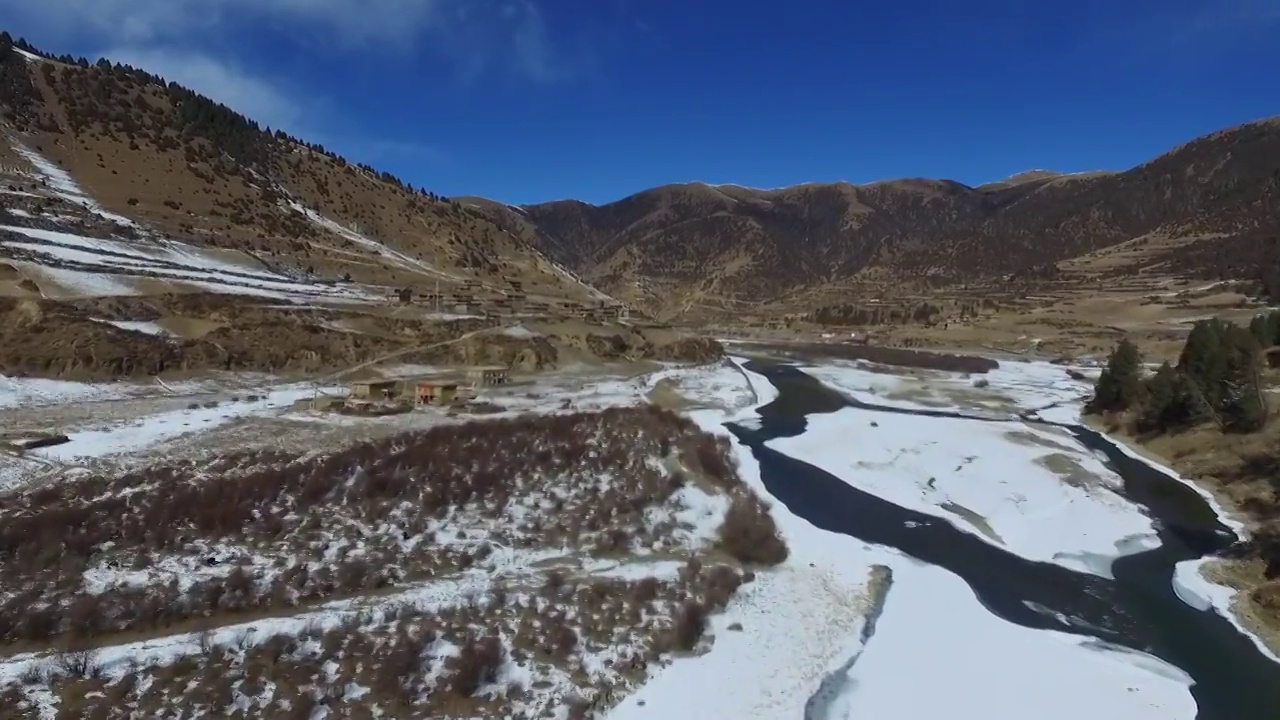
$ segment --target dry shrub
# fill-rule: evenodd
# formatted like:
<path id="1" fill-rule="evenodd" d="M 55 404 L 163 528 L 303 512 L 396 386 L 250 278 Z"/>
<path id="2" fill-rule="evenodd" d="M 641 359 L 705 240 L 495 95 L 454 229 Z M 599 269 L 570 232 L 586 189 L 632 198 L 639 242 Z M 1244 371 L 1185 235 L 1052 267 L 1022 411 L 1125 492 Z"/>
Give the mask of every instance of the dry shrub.
<path id="1" fill-rule="evenodd" d="M 705 599 L 708 606 L 718 610 L 725 607 L 732 596 L 743 583 L 743 577 L 732 568 L 722 565 L 718 565 L 706 572 L 704 577 L 705 587 Z"/>
<path id="2" fill-rule="evenodd" d="M 105 687 L 106 699 L 111 706 L 118 706 L 124 703 L 129 696 L 133 693 L 138 684 L 138 678 L 137 674 L 130 673 L 121 677 L 115 682 Z"/>
<path id="3" fill-rule="evenodd" d="M 548 630 L 545 646 L 548 656 L 563 661 L 569 657 L 577 646 L 579 638 L 577 633 L 573 628 L 561 621 L 553 627 Z"/>
<path id="4" fill-rule="evenodd" d="M 633 587 L 632 597 L 636 602 L 644 604 L 652 601 L 657 598 L 660 586 L 659 580 L 654 577 L 646 577 L 635 583 Z"/>
<path id="5" fill-rule="evenodd" d="M 546 574 L 546 578 L 544 582 L 543 589 L 549 593 L 553 597 L 557 595 L 564 588 L 567 581 L 567 576 L 564 570 L 560 569 L 553 569 Z"/>
<path id="6" fill-rule="evenodd" d="M 496 636 L 491 635 L 475 641 L 465 643 L 457 656 L 451 658 L 449 665 L 453 671 L 450 684 L 451 693 L 463 697 L 472 697 L 482 685 L 495 682 L 503 660 L 503 642 Z"/>
<path id="7" fill-rule="evenodd" d="M 86 593 L 76 598 L 67 609 L 65 615 L 66 631 L 74 637 L 81 638 L 91 638 L 96 636 L 102 631 L 106 620 L 104 616 L 100 597 L 91 593 Z"/>
<path id="8" fill-rule="evenodd" d="M 38 686 L 47 684 L 50 680 L 51 674 L 49 667 L 41 663 L 32 663 L 22 671 L 19 676 L 19 680 L 22 684 Z"/>
<path id="9" fill-rule="evenodd" d="M 727 554 L 745 564 L 766 565 L 778 565 L 788 557 L 789 552 L 766 506 L 756 495 L 748 492 L 735 495 L 719 531 L 719 545 Z"/>
<path id="10" fill-rule="evenodd" d="M 58 657 L 58 664 L 66 673 L 74 677 L 85 678 L 97 677 L 101 671 L 101 666 L 97 663 L 95 654 L 90 651 L 76 651 L 64 653 Z"/>
<path id="11" fill-rule="evenodd" d="M 675 614 L 670 636 L 670 643 L 672 647 L 685 651 L 691 651 L 696 647 L 706 628 L 707 616 L 707 609 L 702 605 L 694 601 L 686 601 L 680 606 Z"/>
<path id="12" fill-rule="evenodd" d="M 379 672 L 376 677 L 379 693 L 385 696 L 394 697 L 408 686 L 414 678 L 419 676 L 427 670 L 427 648 L 435 639 L 434 633 L 425 633 L 419 636 L 415 636 L 409 633 L 405 626 L 400 626 L 394 644 L 386 654 Z"/>
<path id="13" fill-rule="evenodd" d="M 1280 582 L 1268 582 L 1256 588 L 1250 592 L 1250 597 L 1258 606 L 1269 611 L 1274 612 L 1280 609 Z"/>
<path id="14" fill-rule="evenodd" d="M 706 434 L 695 436 L 693 443 L 693 462 L 714 484 L 724 489 L 731 489 L 740 484 L 740 479 L 737 474 L 730 452 L 731 446 L 727 439 Z"/>

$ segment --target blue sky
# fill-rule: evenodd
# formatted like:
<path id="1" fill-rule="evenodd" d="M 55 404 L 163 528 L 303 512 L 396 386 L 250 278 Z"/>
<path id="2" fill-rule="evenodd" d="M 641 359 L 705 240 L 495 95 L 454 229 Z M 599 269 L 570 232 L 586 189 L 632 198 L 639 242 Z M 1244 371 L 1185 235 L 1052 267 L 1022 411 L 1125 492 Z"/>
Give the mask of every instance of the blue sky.
<path id="1" fill-rule="evenodd" d="M 0 0 L 0 26 L 50 52 L 111 56 L 196 88 L 274 127 L 280 127 L 446 195 L 478 194 L 520 204 L 569 197 L 603 203 L 657 184 L 693 180 L 771 188 L 806 181 L 866 182 L 896 177 L 944 177 L 975 185 L 1033 167 L 1069 171 L 1129 168 L 1203 132 L 1279 113 L 1280 0 L 909 0 L 887 3 L 723 0 Z"/>

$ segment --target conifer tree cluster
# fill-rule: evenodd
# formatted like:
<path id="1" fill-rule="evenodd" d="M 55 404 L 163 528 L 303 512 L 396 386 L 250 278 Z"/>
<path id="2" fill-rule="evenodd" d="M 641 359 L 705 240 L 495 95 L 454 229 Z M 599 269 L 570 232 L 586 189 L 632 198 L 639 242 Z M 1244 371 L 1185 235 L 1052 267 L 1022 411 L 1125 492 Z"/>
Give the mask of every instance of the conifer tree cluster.
<path id="1" fill-rule="evenodd" d="M 1261 347 L 1266 348 L 1280 346 L 1280 310 L 1256 316 L 1250 324 L 1249 328 Z"/>
<path id="2" fill-rule="evenodd" d="M 1261 347 L 1280 340 L 1280 312 L 1256 317 L 1248 329 L 1220 319 L 1203 320 L 1195 324 L 1175 366 L 1165 363 L 1152 375 L 1146 376 L 1139 348 L 1125 338 L 1112 353 L 1095 386 L 1095 392 L 1087 410 L 1099 413 L 1131 412 L 1134 429 L 1140 432 L 1167 432 L 1181 430 L 1207 420 L 1215 420 L 1225 431 L 1251 432 L 1261 429 L 1266 422 L 1267 410 L 1257 376 Z"/>

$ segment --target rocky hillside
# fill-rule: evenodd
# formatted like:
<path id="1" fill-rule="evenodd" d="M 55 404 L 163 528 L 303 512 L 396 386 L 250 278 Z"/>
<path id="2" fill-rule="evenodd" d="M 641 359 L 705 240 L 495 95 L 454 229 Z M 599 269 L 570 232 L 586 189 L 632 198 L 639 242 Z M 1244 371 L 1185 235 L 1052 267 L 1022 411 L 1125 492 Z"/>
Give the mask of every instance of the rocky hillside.
<path id="1" fill-rule="evenodd" d="M 302 281 L 327 281 L 448 291 L 463 283 L 497 288 L 519 279 L 531 297 L 595 301 L 595 295 L 534 248 L 470 208 L 363 165 L 352 164 L 323 147 L 266 128 L 205 97 L 142 70 L 109 62 L 50 56 L 6 34 L 0 36 L 0 166 L 7 191 L 0 199 L 0 207 L 26 219 L 63 217 L 62 206 L 93 204 L 109 222 L 97 229 L 99 236 L 133 235 L 132 240 L 162 239 L 221 253 L 236 262 L 260 265 Z"/>
<path id="2" fill-rule="evenodd" d="M 1150 247 L 1113 272 L 1154 271 L 1203 276 L 1237 276 L 1259 266 L 1263 246 L 1280 234 L 1280 117 L 1208 134 L 1128 171 L 1066 175 L 1038 170 L 975 188 L 947 180 L 909 179 L 868 184 L 810 184 L 769 191 L 694 183 L 657 187 L 600 207 L 572 201 L 513 207 L 477 199 L 463 199 L 495 221 L 618 296 L 655 302 L 680 296 L 707 295 L 753 301 L 778 299 L 796 291 L 850 279 L 933 286 L 995 281 L 1011 276 L 1050 277 L 1059 272 L 1056 263 L 1127 243 Z"/>

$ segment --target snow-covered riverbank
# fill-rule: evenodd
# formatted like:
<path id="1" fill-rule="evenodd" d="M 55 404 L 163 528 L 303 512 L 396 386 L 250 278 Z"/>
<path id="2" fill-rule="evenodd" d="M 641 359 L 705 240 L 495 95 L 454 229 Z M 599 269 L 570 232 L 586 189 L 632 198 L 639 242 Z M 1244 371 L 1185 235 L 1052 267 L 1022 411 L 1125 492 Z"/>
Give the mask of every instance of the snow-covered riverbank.
<path id="1" fill-rule="evenodd" d="M 1090 716 L 1161 720 L 1197 716 L 1188 675 L 1158 658 L 1078 635 L 1020 627 L 994 616 L 960 577 L 945 569 L 920 563 L 893 549 L 864 543 L 850 536 L 820 530 L 776 501 L 771 511 L 793 555 L 781 569 L 763 575 L 736 598 L 713 628 L 717 641 L 707 655 L 680 660 L 660 672 L 608 716 L 614 720 L 638 718 L 770 718 L 799 715 L 821 683 L 859 649 L 868 575 L 875 564 L 890 568 L 894 577 L 874 638 L 847 672 L 846 694 L 825 703 L 822 719 L 951 716 L 1074 718 Z M 1156 543 L 1149 518 L 1109 488 L 1118 479 L 1069 435 L 1012 423 L 917 417 L 850 409 L 811 417 L 805 434 L 769 442 L 769 446 L 892 502 L 936 516 L 1021 555 L 1105 576 L 1112 558 Z M 697 410 L 690 414 L 707 430 L 725 435 L 725 421 L 750 422 L 778 393 L 761 375 L 741 370 L 757 392 L 749 406 L 726 409 Z M 1030 408 L 1052 403 L 1069 416 L 1080 387 L 1058 382 L 1040 403 L 1029 388 L 1036 382 L 1009 366 L 1004 374 L 1019 381 L 1003 401 Z M 763 495 L 768 496 L 754 455 L 734 441 L 741 474 Z M 820 575 L 827 579 L 815 593 L 806 582 Z M 1046 368 L 1036 366 L 1027 374 L 1048 379 Z M 724 378 L 705 383 L 723 394 Z"/>

